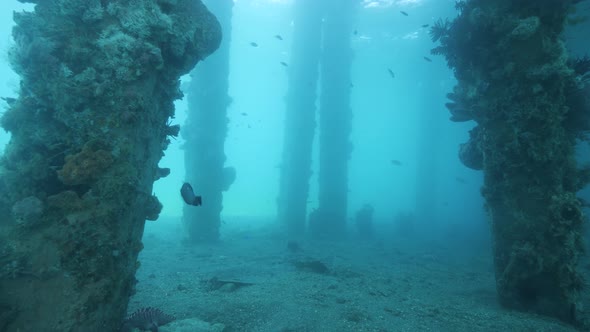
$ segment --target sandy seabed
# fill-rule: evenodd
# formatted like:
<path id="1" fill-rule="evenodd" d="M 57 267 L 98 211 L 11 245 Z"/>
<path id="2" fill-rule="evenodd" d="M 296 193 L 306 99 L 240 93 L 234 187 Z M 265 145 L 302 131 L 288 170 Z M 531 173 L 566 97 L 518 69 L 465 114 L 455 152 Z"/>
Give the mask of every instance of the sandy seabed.
<path id="1" fill-rule="evenodd" d="M 353 238 L 338 242 L 304 240 L 298 242 L 301 251 L 288 250 L 285 235 L 270 224 L 258 224 L 246 218 L 232 218 L 225 223 L 222 239 L 219 243 L 207 245 L 186 245 L 184 229 L 178 220 L 165 219 L 147 225 L 144 240 L 145 247 L 140 256 L 141 266 L 137 275 L 137 291 L 130 301 L 129 312 L 148 306 L 159 308 L 179 319 L 196 318 L 206 322 L 224 324 L 224 332 L 242 331 L 246 332 L 417 331 L 495 331 L 565 332 L 578 330 L 557 320 L 528 313 L 505 310 L 497 304 L 490 240 L 480 234 L 454 233 L 428 240 L 411 240 L 393 236 L 374 241 L 360 241 Z M 323 274 L 300 265 L 316 261 L 325 264 L 330 271 Z M 588 273 L 588 264 L 584 263 L 583 268 Z"/>

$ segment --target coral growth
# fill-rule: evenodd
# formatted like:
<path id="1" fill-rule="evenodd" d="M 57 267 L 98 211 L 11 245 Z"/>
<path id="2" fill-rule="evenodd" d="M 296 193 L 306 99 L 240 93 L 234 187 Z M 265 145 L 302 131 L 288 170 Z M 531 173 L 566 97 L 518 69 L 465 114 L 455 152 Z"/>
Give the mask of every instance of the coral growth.
<path id="1" fill-rule="evenodd" d="M 107 168 L 113 163 L 113 159 L 111 155 L 108 151 L 101 149 L 94 149 L 87 143 L 80 152 L 72 155 L 67 155 L 65 158 L 65 163 L 60 171 L 58 171 L 58 175 L 61 181 L 66 185 L 71 186 L 84 184 L 88 184 L 101 177 Z"/>
<path id="2" fill-rule="evenodd" d="M 555 316 L 572 323 L 579 323 L 580 290 L 582 285 L 577 266 L 582 249 L 581 229 L 584 218 L 576 193 L 588 180 L 576 164 L 573 150 L 577 139 L 590 130 L 590 121 L 578 121 L 590 113 L 590 104 L 582 91 L 587 88 L 582 78 L 587 70 L 586 61 L 568 61 L 567 51 L 559 37 L 574 1 L 543 1 L 537 2 L 472 0 L 458 2 L 459 16 L 451 23 L 439 21 L 431 31 L 432 39 L 441 43 L 432 53 L 445 55 L 459 82 L 450 96 L 452 102 L 447 105 L 454 119 L 474 119 L 477 125 L 471 132 L 469 142 L 461 146 L 460 158 L 466 166 L 485 171 L 483 192 L 492 223 L 497 287 L 501 303 L 507 306 Z"/>
<path id="3" fill-rule="evenodd" d="M 145 218 L 156 219 L 162 205 L 151 194 L 159 160 L 169 141 L 167 136 L 177 134 L 178 128 L 169 126 L 168 120 L 174 113 L 173 101 L 181 96 L 178 79 L 219 45 L 221 34 L 218 23 L 199 0 L 147 0 L 135 1 L 67 0 L 38 1 L 20 0 L 35 4 L 32 11 L 15 13 L 14 44 L 9 53 L 11 65 L 21 78 L 19 97 L 8 102 L 8 110 L 2 115 L 1 125 L 11 133 L 11 139 L 0 161 L 0 217 L 17 251 L 8 253 L 12 261 L 23 262 L 13 269 L 10 293 L 5 290 L 4 274 L 0 274 L 0 303 L 14 303 L 18 309 L 15 318 L 1 330 L 116 331 L 120 326 L 133 285 Z M 12 219 L 35 222 L 39 227 L 21 227 L 25 223 L 5 222 L 5 215 Z"/>
<path id="4" fill-rule="evenodd" d="M 35 196 L 29 196 L 15 203 L 12 208 L 12 212 L 15 220 L 19 223 L 30 224 L 39 219 L 42 214 L 44 209 L 43 202 Z"/>

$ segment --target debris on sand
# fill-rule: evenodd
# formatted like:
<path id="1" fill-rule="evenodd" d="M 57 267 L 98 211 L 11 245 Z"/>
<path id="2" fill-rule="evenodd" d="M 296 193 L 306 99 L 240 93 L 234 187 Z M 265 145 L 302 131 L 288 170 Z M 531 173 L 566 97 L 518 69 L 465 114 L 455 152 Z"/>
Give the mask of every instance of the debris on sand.
<path id="1" fill-rule="evenodd" d="M 214 277 L 202 282 L 205 284 L 205 288 L 209 291 L 223 290 L 227 292 L 232 292 L 238 289 L 243 287 L 255 285 L 255 283 L 251 282 L 237 280 L 231 279 L 219 279 L 218 277 Z"/>
<path id="2" fill-rule="evenodd" d="M 301 260 L 299 261 L 294 261 L 293 264 L 296 268 L 297 270 L 302 271 L 315 273 L 320 274 L 329 274 L 330 272 L 329 268 L 322 262 L 318 260 Z"/>

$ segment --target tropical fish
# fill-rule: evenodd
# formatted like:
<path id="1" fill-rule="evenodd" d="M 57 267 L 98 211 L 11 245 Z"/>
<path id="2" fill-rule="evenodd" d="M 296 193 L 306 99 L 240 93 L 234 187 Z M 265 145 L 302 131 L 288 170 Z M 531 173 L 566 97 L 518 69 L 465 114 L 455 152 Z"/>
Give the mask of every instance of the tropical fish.
<path id="1" fill-rule="evenodd" d="M 408 16 L 408 13 L 404 11 L 401 11 L 399 12 L 405 16 Z"/>
<path id="2" fill-rule="evenodd" d="M 186 204 L 194 206 L 201 206 L 202 204 L 202 197 L 200 196 L 196 196 L 194 193 L 192 186 L 188 183 L 185 182 L 182 186 L 180 192 L 182 197 Z"/>
<path id="3" fill-rule="evenodd" d="M 130 331 L 135 328 L 143 330 L 148 330 L 153 332 L 157 332 L 159 327 L 171 322 L 175 320 L 175 317 L 164 313 L 164 312 L 159 309 L 151 307 L 143 308 L 137 310 L 124 320 L 123 325 L 120 331 Z"/>
<path id="4" fill-rule="evenodd" d="M 253 47 L 258 47 L 258 44 L 255 42 L 250 42 L 250 45 Z"/>
<path id="5" fill-rule="evenodd" d="M 395 78 L 395 73 L 389 68 L 388 67 L 388 71 L 391 77 L 394 78 Z"/>

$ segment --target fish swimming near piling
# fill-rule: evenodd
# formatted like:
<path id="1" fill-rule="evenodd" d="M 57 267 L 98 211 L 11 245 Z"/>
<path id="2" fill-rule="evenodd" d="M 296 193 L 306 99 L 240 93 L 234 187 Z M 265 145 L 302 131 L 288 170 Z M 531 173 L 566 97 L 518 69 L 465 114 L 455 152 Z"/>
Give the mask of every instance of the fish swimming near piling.
<path id="1" fill-rule="evenodd" d="M 165 313 L 159 309 L 151 307 L 145 307 L 137 310 L 124 320 L 121 330 L 123 332 L 131 331 L 135 328 L 143 330 L 148 330 L 152 332 L 158 332 L 158 328 L 162 326 L 175 320 L 175 317 L 172 316 Z"/>
<path id="2" fill-rule="evenodd" d="M 194 193 L 192 186 L 188 183 L 185 182 L 182 186 L 180 192 L 182 197 L 186 204 L 194 206 L 201 206 L 202 204 L 202 197 L 200 196 L 196 196 Z"/>

